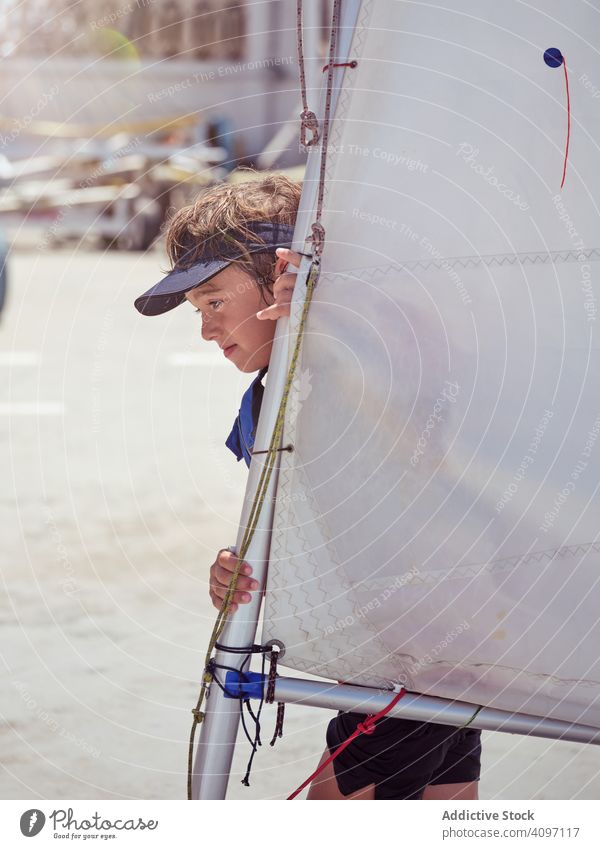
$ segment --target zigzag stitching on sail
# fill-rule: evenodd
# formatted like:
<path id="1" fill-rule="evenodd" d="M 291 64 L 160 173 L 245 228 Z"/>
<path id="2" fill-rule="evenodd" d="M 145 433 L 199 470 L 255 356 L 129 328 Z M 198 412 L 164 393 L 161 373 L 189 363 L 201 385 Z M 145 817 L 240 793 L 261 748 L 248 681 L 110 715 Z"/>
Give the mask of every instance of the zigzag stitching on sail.
<path id="1" fill-rule="evenodd" d="M 563 546 L 545 550 L 531 552 L 526 555 L 515 555 L 510 557 L 489 561 L 482 563 L 468 564 L 473 567 L 480 565 L 488 565 L 504 563 L 515 565 L 520 562 L 525 564 L 533 560 L 540 562 L 543 558 L 552 559 L 556 557 L 574 556 L 574 555 L 592 550 L 600 553 L 600 542 L 589 542 Z"/>
<path id="2" fill-rule="evenodd" d="M 350 626 L 328 635 L 327 646 L 320 647 L 310 635 L 311 631 L 306 626 L 305 619 L 309 616 L 314 622 L 312 633 L 316 631 L 324 632 L 330 624 L 343 616 L 338 610 L 336 619 L 331 603 L 329 590 L 323 585 L 322 576 L 316 572 L 314 557 L 306 539 L 296 533 L 296 540 L 302 547 L 302 552 L 306 558 L 303 562 L 304 568 L 298 565 L 295 557 L 286 552 L 289 565 L 287 576 L 288 581 L 292 572 L 299 585 L 309 579 L 313 584 L 311 594 L 303 589 L 306 600 L 303 612 L 298 612 L 298 606 L 292 603 L 292 595 L 288 593 L 289 599 L 288 603 L 294 618 L 298 623 L 298 631 L 306 636 L 306 641 L 311 643 L 311 650 L 324 662 L 330 661 L 332 649 L 339 656 L 349 652 L 361 661 L 363 668 L 369 666 L 369 659 L 363 655 L 361 650 L 366 641 L 362 639 L 357 642 L 355 630 Z M 336 585 L 339 589 L 337 600 L 338 605 L 341 596 L 351 597 L 351 587 L 336 567 Z M 361 625 L 364 630 L 365 623 L 372 635 L 369 645 L 376 639 L 385 654 L 387 650 L 376 629 L 371 623 L 361 619 Z M 356 607 L 349 602 L 348 606 L 351 610 L 351 615 L 356 616 Z M 313 568 L 308 576 L 305 567 L 309 563 Z M 276 612 L 276 617 L 281 618 L 281 606 Z M 320 604 L 317 604 L 317 597 L 320 597 Z"/>
<path id="3" fill-rule="evenodd" d="M 281 662 L 282 666 L 287 665 L 293 668 L 334 680 L 340 680 L 371 687 L 379 687 L 385 690 L 391 690 L 396 682 L 389 678 L 370 676 L 362 674 L 356 675 L 354 665 L 350 666 L 343 658 L 330 659 L 321 665 L 300 657 L 293 657 L 292 662 L 287 663 L 287 652 L 285 657 Z"/>
<path id="4" fill-rule="evenodd" d="M 310 643 L 313 654 L 323 663 L 329 662 L 333 645 L 341 661 L 343 654 L 351 653 L 354 660 L 359 659 L 364 668 L 369 666 L 370 660 L 363 655 L 361 649 L 366 640 L 356 641 L 356 635 L 351 627 L 345 628 L 342 633 L 334 633 L 328 636 L 327 652 L 321 648 L 313 635 L 318 631 L 324 631 L 326 627 L 336 620 L 332 609 L 329 591 L 323 586 L 322 577 L 316 571 L 316 564 L 307 540 L 299 534 L 295 533 L 296 542 L 302 547 L 303 560 L 299 566 L 296 558 L 278 544 L 278 553 L 283 554 L 286 563 L 285 572 L 285 580 L 288 585 L 291 579 L 296 589 L 303 593 L 304 600 L 301 611 L 292 594 L 282 585 L 283 574 L 277 566 L 273 565 L 271 572 L 271 589 L 283 590 L 288 597 L 287 606 L 297 624 L 296 629 L 306 643 Z M 336 582 L 342 595 L 349 596 L 350 587 L 336 568 Z M 269 603 L 270 617 L 280 620 L 285 604 Z M 375 628 L 368 623 L 373 638 L 379 643 L 384 653 L 386 649 Z M 312 585 L 311 592 L 307 591 L 303 585 L 309 579 Z M 292 530 L 297 531 L 291 520 L 288 524 L 290 538 Z M 269 629 L 268 637 L 277 637 L 275 630 Z M 313 621 L 312 629 L 306 623 L 307 618 Z M 354 616 L 356 607 L 348 602 Z M 307 564 L 311 567 L 307 575 Z M 265 629 L 269 628 L 265 622 Z"/>
<path id="5" fill-rule="evenodd" d="M 265 622 L 264 633 L 267 637 L 277 637 L 276 629 L 270 627 L 270 621 L 280 619 L 282 609 L 286 608 L 291 612 L 296 625 L 296 630 L 303 643 L 309 643 L 317 662 L 325 663 L 329 659 L 311 635 L 322 628 L 322 622 L 316 611 L 326 606 L 328 613 L 324 618 L 329 622 L 333 620 L 329 593 L 323 588 L 321 578 L 316 572 L 316 564 L 307 540 L 298 531 L 292 512 L 292 500 L 280 499 L 276 514 L 278 519 L 283 520 L 283 526 L 287 528 L 291 539 L 292 533 L 304 556 L 301 569 L 296 559 L 282 543 L 282 535 L 275 534 L 272 549 L 272 567 L 269 573 L 268 590 L 276 590 L 280 593 L 278 602 L 273 592 L 267 592 L 266 605 L 268 612 Z M 280 492 L 286 493 L 293 486 L 294 474 L 291 457 L 285 456 L 280 471 Z M 297 413 L 298 407 L 297 395 L 300 387 L 293 387 L 290 393 L 289 410 Z M 292 415 L 286 423 L 288 427 L 286 435 L 295 443 L 295 427 L 297 415 Z M 311 565 L 310 578 L 312 584 L 310 592 L 304 586 L 307 579 L 306 565 Z M 290 581 L 295 585 L 295 597 L 288 588 Z M 275 564 L 283 559 L 286 565 L 283 570 Z M 359 657 L 366 665 L 366 661 L 357 650 L 353 657 Z M 320 597 L 321 605 L 317 605 L 315 596 Z M 343 648 L 348 649 L 348 634 Z M 298 593 L 302 594 L 302 604 L 298 604 L 300 597 Z M 307 618 L 312 620 L 312 625 L 307 625 Z M 281 601 L 285 595 L 287 601 Z"/>
<path id="6" fill-rule="evenodd" d="M 265 604 L 266 613 L 263 634 L 270 639 L 275 636 L 271 624 L 281 613 L 282 607 L 292 611 L 292 615 L 297 624 L 296 629 L 305 641 L 311 641 L 310 634 L 298 607 L 299 596 L 294 597 L 289 589 L 290 580 L 304 596 L 303 611 L 313 610 L 309 595 L 304 588 L 295 559 L 282 544 L 283 535 L 274 533 L 271 554 L 272 567 L 269 571 Z M 306 542 L 299 535 L 293 521 L 291 500 L 278 499 L 274 527 L 288 527 L 291 533 L 296 530 L 296 536 L 302 547 L 306 551 Z M 294 471 L 292 466 L 291 457 L 283 455 L 280 468 L 279 483 L 280 492 L 289 492 L 293 484 Z M 284 430 L 284 437 L 295 443 L 295 415 L 286 415 Z M 297 411 L 297 392 L 292 384 L 288 401 L 290 411 Z M 283 559 L 286 563 L 285 571 L 274 564 Z M 287 600 L 283 601 L 285 595 Z"/>
<path id="7" fill-rule="evenodd" d="M 313 615 L 320 630 L 324 633 L 330 624 L 344 618 L 339 608 L 341 596 L 346 598 L 350 614 L 358 621 L 356 600 L 352 601 L 353 597 L 353 587 L 343 572 L 341 565 L 337 560 L 335 551 L 328 543 L 327 547 L 329 558 L 335 569 L 338 610 L 335 616 L 331 601 L 331 593 L 323 581 L 323 576 L 319 574 L 313 568 L 313 576 L 321 593 L 323 604 L 327 604 L 327 613 L 317 619 L 316 612 L 317 608 L 313 608 Z M 367 659 L 362 653 L 362 647 L 367 643 L 370 649 L 375 642 L 383 653 L 387 651 L 386 645 L 376 626 L 367 618 L 363 618 L 361 627 L 368 630 L 370 634 L 370 640 L 363 639 L 359 642 L 355 638 L 355 629 L 348 625 L 342 633 L 328 634 L 328 641 L 336 645 L 339 652 L 348 652 L 351 645 L 354 656 L 359 658 L 363 662 L 364 666 L 369 665 Z M 303 490 L 308 497 L 312 520 L 317 525 L 322 539 L 327 540 L 331 539 L 331 533 L 324 520 L 319 506 L 315 499 L 309 486 L 304 486 Z M 312 559 L 312 555 L 305 549 L 308 556 Z M 297 423 L 297 416 L 294 420 L 294 428 Z M 324 611 L 321 605 L 320 612 Z"/>
<path id="8" fill-rule="evenodd" d="M 592 550 L 600 554 L 600 543 L 593 542 L 577 544 L 531 553 L 527 555 L 517 555 L 496 560 L 456 567 L 450 570 L 439 570 L 428 572 L 423 577 L 415 576 L 406 584 L 420 584 L 433 583 L 443 579 L 460 579 L 466 577 L 474 577 L 484 572 L 494 573 L 518 565 L 526 565 L 533 562 L 540 563 L 544 559 L 551 560 L 558 557 L 562 558 L 588 552 Z"/>
<path id="9" fill-rule="evenodd" d="M 277 511 L 277 518 L 282 517 L 290 535 L 293 533 L 304 555 L 302 575 L 289 550 L 285 549 L 278 538 L 273 547 L 273 553 L 290 564 L 286 571 L 288 584 L 292 569 L 298 577 L 298 582 L 307 580 L 306 565 L 311 563 L 312 569 L 310 579 L 315 582 L 310 594 L 303 589 L 306 598 L 305 611 L 311 612 L 303 614 L 310 616 L 319 630 L 324 631 L 326 627 L 336 620 L 331 604 L 331 594 L 323 583 L 322 576 L 317 573 L 316 566 L 307 538 L 299 533 L 293 515 L 291 497 L 288 502 L 290 508 L 285 512 L 284 499 L 280 499 L 280 507 Z M 283 437 L 295 445 L 297 423 L 300 406 L 299 400 L 300 386 L 299 382 L 294 382 L 290 389 Z M 286 455 L 282 460 L 280 471 L 280 493 L 287 494 L 294 484 L 294 464 L 290 455 Z M 309 486 L 304 486 L 303 489 L 307 495 L 312 519 L 319 528 L 322 539 L 328 539 L 330 534 Z M 336 563 L 335 552 L 330 549 L 329 556 L 336 569 L 336 581 L 341 595 L 351 598 L 351 586 L 340 572 L 340 564 Z M 347 652 L 349 643 L 353 644 L 354 654 L 364 659 L 360 653 L 361 644 L 356 642 L 351 631 L 347 631 L 339 649 Z M 308 633 L 297 606 L 291 603 L 292 595 L 288 592 L 290 609 L 294 611 L 294 618 L 297 619 L 300 632 Z M 372 636 L 380 645 L 381 649 L 385 652 L 385 646 L 381 639 L 375 626 L 368 622 L 367 626 Z M 271 570 L 271 586 L 275 586 L 277 582 L 276 567 Z M 352 615 L 356 615 L 356 605 L 348 601 L 348 606 Z M 317 608 L 314 597 L 320 593 L 321 607 Z M 330 643 L 338 643 L 337 635 L 330 635 Z M 326 615 L 317 616 L 317 609 L 324 610 L 326 605 Z M 302 367 L 302 353 L 298 364 Z M 269 604 L 269 610 L 273 612 L 273 605 Z"/>
<path id="10" fill-rule="evenodd" d="M 414 260 L 401 263 L 394 263 L 384 266 L 369 267 L 362 269 L 354 269 L 334 274 L 321 272 L 331 278 L 351 275 L 362 280 L 377 275 L 386 274 L 391 270 L 425 271 L 434 268 L 439 269 L 460 267 L 465 268 L 473 268 L 483 265 L 490 267 L 495 266 L 499 267 L 530 264 L 535 265 L 554 264 L 580 261 L 584 258 L 590 261 L 600 261 L 600 248 L 595 248 L 585 251 L 573 251 L 537 252 L 510 254 L 498 254 L 478 256 L 470 256 L 424 260 Z"/>

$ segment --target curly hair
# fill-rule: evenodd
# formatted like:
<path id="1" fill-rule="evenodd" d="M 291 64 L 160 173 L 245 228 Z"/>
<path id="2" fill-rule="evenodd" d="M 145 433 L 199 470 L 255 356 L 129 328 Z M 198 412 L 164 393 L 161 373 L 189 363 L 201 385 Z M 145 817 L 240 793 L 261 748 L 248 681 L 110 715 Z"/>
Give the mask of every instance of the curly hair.
<path id="1" fill-rule="evenodd" d="M 248 173 L 248 179 L 241 182 L 219 184 L 202 191 L 193 203 L 175 212 L 167 224 L 166 233 L 166 249 L 172 267 L 187 268 L 199 259 L 207 247 L 216 253 L 227 232 L 227 243 L 235 242 L 240 249 L 242 256 L 233 262 L 257 281 L 262 300 L 267 303 L 264 297 L 264 288 L 273 296 L 274 268 L 277 257 L 273 249 L 251 253 L 246 250 L 246 243 L 253 242 L 264 245 L 264 240 L 246 228 L 245 222 L 261 220 L 293 225 L 297 214 L 301 192 L 301 184 L 279 173 L 258 172 L 252 168 L 244 166 L 235 169 L 235 175 Z"/>

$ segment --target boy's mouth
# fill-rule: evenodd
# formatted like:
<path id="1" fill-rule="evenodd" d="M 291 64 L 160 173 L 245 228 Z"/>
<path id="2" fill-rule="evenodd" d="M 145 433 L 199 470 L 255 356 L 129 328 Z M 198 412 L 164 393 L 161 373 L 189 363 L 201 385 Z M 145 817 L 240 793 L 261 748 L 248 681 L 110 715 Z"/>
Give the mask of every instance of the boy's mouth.
<path id="1" fill-rule="evenodd" d="M 233 345 L 223 348 L 223 352 L 225 356 L 225 357 L 229 357 L 233 351 L 235 347 L 237 347 L 234 343 Z"/>

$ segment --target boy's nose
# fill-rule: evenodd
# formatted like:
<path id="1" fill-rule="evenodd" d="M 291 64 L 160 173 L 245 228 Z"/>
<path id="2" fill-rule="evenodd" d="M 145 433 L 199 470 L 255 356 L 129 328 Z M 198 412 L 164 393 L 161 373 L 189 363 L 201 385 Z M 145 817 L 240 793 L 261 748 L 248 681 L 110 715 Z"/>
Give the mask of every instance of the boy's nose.
<path id="1" fill-rule="evenodd" d="M 207 322 L 203 321 L 201 328 L 201 334 L 202 338 L 206 341 L 212 341 L 218 337 L 217 329 L 214 324 L 214 322 Z"/>

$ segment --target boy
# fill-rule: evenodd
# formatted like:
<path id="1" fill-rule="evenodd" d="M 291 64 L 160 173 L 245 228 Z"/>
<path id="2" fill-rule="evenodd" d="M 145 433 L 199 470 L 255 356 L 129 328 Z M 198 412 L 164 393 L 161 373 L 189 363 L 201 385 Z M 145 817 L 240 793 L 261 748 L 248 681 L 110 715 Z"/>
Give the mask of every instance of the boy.
<path id="1" fill-rule="evenodd" d="M 166 236 L 167 250 L 174 270 L 135 301 L 136 309 L 145 314 L 160 314 L 188 300 L 202 316 L 202 338 L 216 343 L 241 372 L 259 372 L 242 398 L 240 412 L 225 443 L 239 459 L 249 464 L 263 391 L 262 379 L 268 368 L 275 330 L 275 319 L 288 315 L 296 275 L 285 271 L 288 264 L 299 267 L 300 255 L 290 250 L 301 187 L 282 175 L 272 174 L 244 183 L 218 185 L 201 194 L 194 204 L 179 211 L 171 220 Z M 480 765 L 480 732 L 472 728 L 462 728 L 384 717 L 372 735 L 361 734 L 313 781 L 307 799 L 476 799 Z M 220 609 L 237 557 L 222 549 L 210 569 L 210 597 L 215 607 Z M 340 712 L 327 726 L 327 745 L 322 761 L 349 737 L 364 715 Z M 231 607 L 231 614 L 251 599 L 250 593 L 259 589 L 248 564 L 243 565 Z"/>

